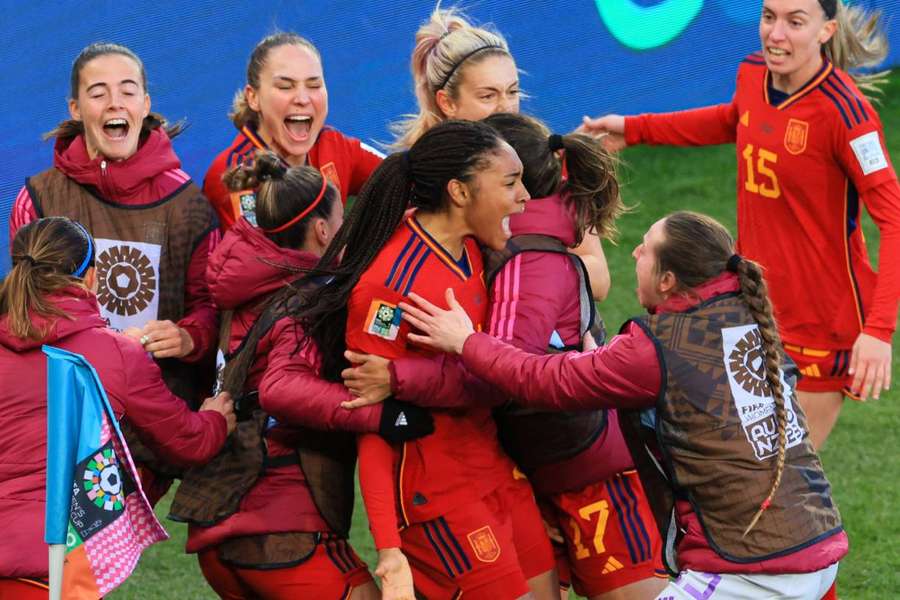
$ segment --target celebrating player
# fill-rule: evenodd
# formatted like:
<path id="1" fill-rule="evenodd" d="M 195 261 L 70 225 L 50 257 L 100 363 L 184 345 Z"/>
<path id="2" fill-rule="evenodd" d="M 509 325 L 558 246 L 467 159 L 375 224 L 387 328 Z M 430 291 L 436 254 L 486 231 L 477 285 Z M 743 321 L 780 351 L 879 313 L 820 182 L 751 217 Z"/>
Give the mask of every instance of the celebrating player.
<path id="1" fill-rule="evenodd" d="M 69 109 L 71 117 L 48 135 L 56 138 L 53 167 L 28 179 L 13 205 L 10 221 L 10 240 L 21 226 L 39 217 L 61 215 L 80 221 L 96 239 L 99 310 L 111 327 L 133 335 L 159 362 L 166 383 L 176 395 L 193 402 L 201 400 L 211 388 L 214 374 L 211 352 L 218 324 L 204 276 L 208 255 L 220 238 L 213 209 L 183 170 L 170 142 L 182 126 L 167 126 L 164 118 L 152 112 L 144 65 L 130 49 L 115 44 L 95 43 L 84 48 L 72 64 Z M 152 503 L 167 490 L 173 471 L 158 461 L 126 430 L 132 453 L 139 465 L 151 465 L 156 475 L 142 467 L 142 479 Z"/>
<path id="2" fill-rule="evenodd" d="M 12 268 L 0 285 L 0 378 L 4 391 L 0 405 L 0 517 L 5 525 L 5 541 L 0 547 L 0 598 L 47 599 L 48 553 L 43 537 L 46 495 L 47 417 L 47 361 L 41 347 L 46 343 L 81 355 L 95 368 L 117 419 L 130 422 L 151 447 L 170 463 L 187 466 L 204 463 L 218 452 L 235 423 L 231 400 L 226 394 L 208 400 L 194 413 L 165 387 L 160 370 L 137 341 L 108 329 L 97 302 L 96 243 L 82 225 L 63 217 L 46 217 L 21 226 L 12 243 Z"/>
<path id="3" fill-rule="evenodd" d="M 780 368 L 781 348 L 760 266 L 735 254 L 728 230 L 708 217 L 682 211 L 661 219 L 652 226 L 634 251 L 638 300 L 651 314 L 630 321 L 610 343 L 591 352 L 536 357 L 476 330 L 449 290 L 446 297 L 453 310 L 446 311 L 421 298 L 411 296 L 419 308 L 402 303 L 403 318 L 422 333 L 407 335 L 411 342 L 459 355 L 471 373 L 528 405 L 569 409 L 618 408 L 622 425 L 664 541 L 666 567 L 678 575 L 658 596 L 677 600 L 776 597 L 813 599 L 834 598 L 833 585 L 839 560 L 847 553 L 848 542 L 825 475 L 807 434 L 803 411 L 793 403 L 792 384 Z"/>
<path id="4" fill-rule="evenodd" d="M 201 569 L 208 582 L 222 598 L 345 598 L 379 598 L 378 591 L 368 572 L 347 541 L 353 504 L 353 478 L 356 455 L 355 436 L 340 432 L 374 432 L 399 441 L 430 432 L 430 417 L 425 410 L 406 407 L 407 427 L 395 428 L 395 406 L 356 416 L 339 409 L 349 392 L 342 386 L 319 377 L 320 355 L 293 319 L 283 313 L 279 292 L 315 265 L 344 220 L 339 193 L 319 171 L 308 167 L 287 168 L 273 152 L 260 152 L 253 161 L 230 170 L 224 179 L 231 189 L 257 189 L 256 214 L 259 228 L 240 218 L 210 258 L 207 276 L 216 305 L 228 314 L 224 347 L 232 362 L 226 384 L 242 396 L 241 414 L 252 408 L 244 405 L 257 392 L 259 413 L 241 423 L 239 432 L 259 440 L 244 454 L 233 448 L 219 457 L 231 473 L 244 470 L 249 475 L 238 494 L 233 484 L 216 494 L 223 484 L 215 467 L 198 476 L 190 472 L 179 487 L 171 512 L 191 522 L 186 551 L 198 553 Z M 263 443 L 267 456 L 249 460 Z M 242 381 L 231 383 L 231 368 L 237 370 Z M 221 504 L 209 513 L 220 498 L 233 498 L 229 504 Z"/>
<path id="5" fill-rule="evenodd" d="M 759 28 L 763 52 L 748 56 L 739 67 L 735 94 L 731 103 L 677 113 L 585 119 L 586 131 L 610 134 L 606 139 L 615 147 L 639 143 L 689 145 L 737 143 L 738 244 L 741 252 L 765 267 L 779 328 L 786 350 L 802 370 L 798 397 L 808 417 L 814 447 L 822 446 L 839 416 L 844 394 L 861 399 L 876 397 L 890 385 L 891 345 L 900 294 L 900 186 L 885 148 L 882 126 L 877 113 L 845 70 L 880 64 L 887 49 L 876 18 L 838 0 L 764 0 Z M 859 221 L 864 204 L 881 232 L 879 274 L 872 270 Z"/>
<path id="6" fill-rule="evenodd" d="M 289 166 L 308 165 L 317 169 L 338 189 L 344 203 L 349 195 L 355 195 L 383 157 L 378 151 L 325 125 L 328 109 L 328 97 L 319 50 L 309 41 L 294 33 L 278 33 L 266 37 L 256 45 L 248 61 L 246 86 L 236 93 L 230 118 L 239 132 L 231 144 L 216 157 L 206 174 L 203 190 L 218 213 L 222 228 L 227 231 L 242 214 L 255 226 L 253 190 L 231 191 L 221 179 L 227 170 L 250 160 L 260 148 L 274 151 Z"/>
<path id="7" fill-rule="evenodd" d="M 398 136 L 395 146 L 398 150 L 408 148 L 425 132 L 436 124 L 446 119 L 480 120 L 497 112 L 519 112 L 521 98 L 517 66 L 502 35 L 490 29 L 474 26 L 458 10 L 437 8 L 415 34 L 416 45 L 411 60 L 411 68 L 419 112 L 394 126 Z M 594 297 L 602 301 L 608 293 L 610 282 L 608 267 L 597 232 L 588 231 L 581 242 L 573 251 L 580 256 L 588 268 Z"/>

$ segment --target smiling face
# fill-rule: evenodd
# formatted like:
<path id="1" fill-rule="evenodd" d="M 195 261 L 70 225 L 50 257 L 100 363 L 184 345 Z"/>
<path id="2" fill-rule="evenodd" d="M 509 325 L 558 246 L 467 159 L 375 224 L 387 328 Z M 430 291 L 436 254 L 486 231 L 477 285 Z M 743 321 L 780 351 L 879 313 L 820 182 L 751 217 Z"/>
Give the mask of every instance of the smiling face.
<path id="1" fill-rule="evenodd" d="M 328 110 L 327 92 L 320 58 L 309 48 L 296 44 L 286 44 L 270 49 L 259 78 L 260 82 L 258 90 L 249 85 L 245 89 L 248 106 L 259 114 L 258 133 L 271 148 L 292 167 L 305 164 L 307 155 L 314 144 L 324 125 Z"/>
<path id="2" fill-rule="evenodd" d="M 144 88 L 140 66 L 129 57 L 119 54 L 106 54 L 95 58 L 86 63 L 80 72 L 77 97 L 69 101 L 69 108 L 72 118 L 83 123 L 86 148 L 91 159 L 100 156 L 114 160 L 123 160 L 136 153 L 143 120 L 150 112 L 150 99 Z"/>
<path id="3" fill-rule="evenodd" d="M 456 98 L 451 97 L 444 89 L 437 92 L 437 103 L 447 118 L 476 121 L 481 120 L 492 114 L 502 112 L 519 113 L 520 100 L 518 72 L 514 60 L 508 54 L 492 54 L 477 62 L 465 66 L 461 74 L 461 80 L 456 89 Z"/>
<path id="4" fill-rule="evenodd" d="M 487 166 L 475 174 L 465 185 L 467 191 L 466 202 L 463 207 L 463 219 L 469 231 L 478 241 L 495 250 L 502 250 L 511 235 L 509 227 L 509 217 L 513 214 L 524 212 L 525 203 L 530 197 L 522 182 L 522 164 L 514 150 L 506 142 L 502 142 L 497 151 L 491 155 Z"/>
<path id="5" fill-rule="evenodd" d="M 837 27 L 836 20 L 828 20 L 818 0 L 764 0 L 759 30 L 763 52 L 767 66 L 775 78 L 776 87 L 787 92 L 793 92 L 814 76 L 822 63 L 821 48 L 833 35 Z"/>

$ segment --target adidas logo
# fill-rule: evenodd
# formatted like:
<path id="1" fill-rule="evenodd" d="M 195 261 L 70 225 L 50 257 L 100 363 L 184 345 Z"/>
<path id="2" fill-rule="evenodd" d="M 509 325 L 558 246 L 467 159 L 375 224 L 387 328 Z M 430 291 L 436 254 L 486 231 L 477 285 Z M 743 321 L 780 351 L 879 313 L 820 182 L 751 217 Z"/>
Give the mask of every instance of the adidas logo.
<path id="1" fill-rule="evenodd" d="M 608 574 L 623 568 L 622 563 L 617 560 L 614 556 L 610 556 L 603 568 L 602 574 Z"/>
<path id="2" fill-rule="evenodd" d="M 395 427 L 405 426 L 409 425 L 407 420 L 404 412 L 400 412 L 395 422 Z"/>

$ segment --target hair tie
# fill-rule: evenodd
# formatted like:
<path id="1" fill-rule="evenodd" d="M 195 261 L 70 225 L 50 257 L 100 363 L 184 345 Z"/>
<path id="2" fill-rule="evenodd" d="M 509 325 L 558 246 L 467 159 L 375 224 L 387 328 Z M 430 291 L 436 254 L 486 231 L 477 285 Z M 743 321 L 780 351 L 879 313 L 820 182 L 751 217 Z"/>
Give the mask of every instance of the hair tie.
<path id="1" fill-rule="evenodd" d="M 450 70 L 436 90 L 441 90 L 447 85 L 455 72 L 464 62 L 474 55 L 485 50 L 493 49 L 497 49 L 506 51 L 506 49 L 499 45 L 495 44 L 490 44 L 492 45 L 483 46 L 476 49 L 463 56 Z"/>
<path id="2" fill-rule="evenodd" d="M 559 134 L 553 134 L 549 136 L 548 141 L 549 150 L 552 152 L 556 152 L 564 149 L 564 145 L 563 136 Z"/>
<path id="3" fill-rule="evenodd" d="M 406 150 L 401 152 L 401 157 L 404 167 L 408 173 L 411 171 L 411 165 L 410 154 L 408 150 Z"/>
<path id="4" fill-rule="evenodd" d="M 739 254 L 733 254 L 728 260 L 726 264 L 726 270 L 730 272 L 737 273 L 739 265 L 743 259 Z"/>
<path id="5" fill-rule="evenodd" d="M 71 221 L 79 228 L 87 243 L 87 250 L 85 256 L 80 264 L 71 275 L 82 279 L 88 268 L 93 264 L 94 252 L 92 236 L 80 222 L 76 221 Z"/>
<path id="6" fill-rule="evenodd" d="M 819 3 L 826 15 L 829 20 L 835 18 L 838 8 L 838 0 L 819 0 Z"/>
<path id="7" fill-rule="evenodd" d="M 13 259 L 17 262 L 26 261 L 33 267 L 37 266 L 37 261 L 31 255 L 27 254 L 22 254 L 18 255 L 13 255 Z"/>
<path id="8" fill-rule="evenodd" d="M 262 229 L 263 232 L 268 233 L 278 233 L 287 229 L 300 221 L 310 213 L 320 202 L 324 196 L 328 185 L 328 181 L 326 177 L 320 173 L 322 180 L 322 186 L 317 196 L 310 205 L 299 214 L 287 222 L 277 227 L 270 229 Z"/>
<path id="9" fill-rule="evenodd" d="M 279 159 L 276 163 L 269 166 L 265 172 L 259 174 L 258 178 L 261 183 L 272 179 L 283 179 L 288 170 L 284 163 Z"/>

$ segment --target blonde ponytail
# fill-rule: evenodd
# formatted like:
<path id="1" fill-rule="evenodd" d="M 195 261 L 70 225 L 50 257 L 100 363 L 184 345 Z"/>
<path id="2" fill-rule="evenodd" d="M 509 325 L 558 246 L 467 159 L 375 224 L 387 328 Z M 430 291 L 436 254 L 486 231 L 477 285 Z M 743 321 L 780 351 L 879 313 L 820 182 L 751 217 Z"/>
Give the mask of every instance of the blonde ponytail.
<path id="1" fill-rule="evenodd" d="M 887 71 L 861 75 L 858 70 L 875 68 L 884 61 L 888 53 L 888 43 L 887 38 L 881 26 L 881 11 L 870 12 L 859 6 L 849 6 L 838 0 L 836 14 L 837 28 L 835 33 L 829 41 L 825 43 L 824 48 L 827 56 L 836 67 L 851 74 L 860 89 L 866 92 L 877 93 L 886 80 Z"/>

